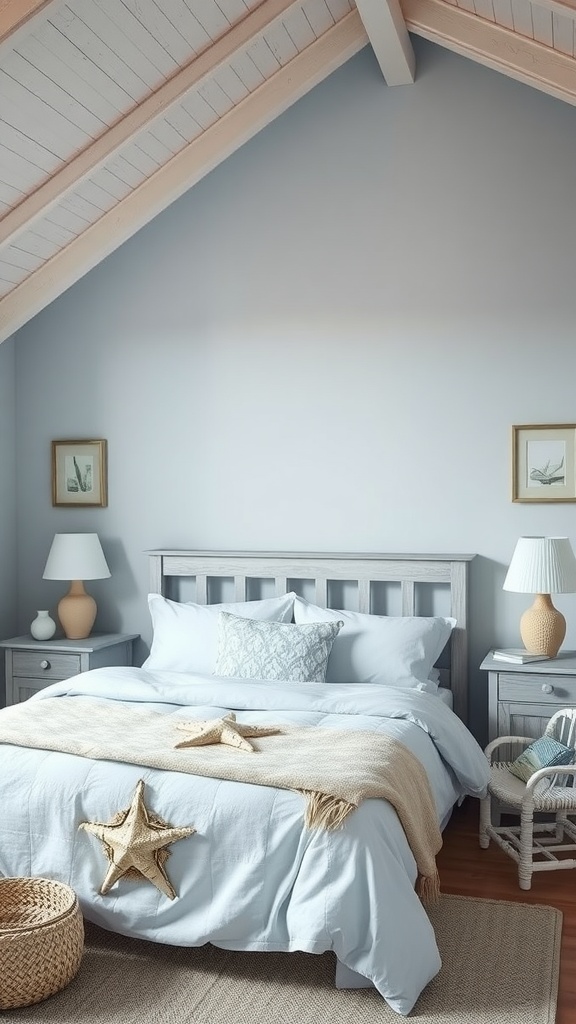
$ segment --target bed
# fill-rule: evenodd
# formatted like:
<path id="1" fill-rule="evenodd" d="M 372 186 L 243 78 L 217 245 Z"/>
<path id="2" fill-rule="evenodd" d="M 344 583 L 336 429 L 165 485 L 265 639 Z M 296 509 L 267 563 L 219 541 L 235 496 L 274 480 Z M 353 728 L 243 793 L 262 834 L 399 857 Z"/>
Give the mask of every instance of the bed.
<path id="1" fill-rule="evenodd" d="M 374 985 L 393 1010 L 406 1016 L 441 965 L 434 933 L 416 885 L 428 880 L 429 851 L 455 804 L 466 795 L 483 796 L 488 778 L 487 760 L 465 725 L 467 702 L 468 555 L 425 555 L 250 553 L 159 550 L 149 553 L 152 644 L 144 666 L 96 669 L 44 689 L 26 703 L 0 711 L 0 875 L 41 875 L 66 881 L 77 891 L 85 918 L 109 930 L 162 943 L 193 947 L 207 943 L 234 950 L 334 951 L 338 987 Z M 173 837 L 171 843 L 155 851 L 153 872 L 119 869 L 110 846 L 110 826 L 124 828 L 129 807 L 142 813 L 150 834 Z M 231 727 L 233 742 L 217 742 Z M 239 750 L 238 737 L 253 748 Z"/>

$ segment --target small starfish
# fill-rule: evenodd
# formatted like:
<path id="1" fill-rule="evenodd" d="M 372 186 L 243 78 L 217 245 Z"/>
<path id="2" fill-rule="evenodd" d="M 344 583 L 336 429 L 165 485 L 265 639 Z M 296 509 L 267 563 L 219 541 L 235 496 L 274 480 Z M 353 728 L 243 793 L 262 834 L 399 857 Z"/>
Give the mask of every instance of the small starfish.
<path id="1" fill-rule="evenodd" d="M 146 878 L 171 899 L 177 895 L 166 874 L 163 865 L 169 853 L 166 848 L 169 844 L 193 834 L 197 829 L 190 827 L 171 827 L 161 819 L 148 812 L 143 799 L 144 780 L 140 780 L 133 795 L 130 807 L 117 813 L 111 821 L 106 823 L 82 822 L 78 827 L 94 835 L 102 841 L 110 866 L 99 892 L 103 895 L 123 876 Z"/>
<path id="2" fill-rule="evenodd" d="M 249 752 L 255 752 L 255 747 L 244 737 L 258 737 L 279 734 L 281 730 L 274 728 L 244 724 L 236 722 L 236 715 L 232 712 L 222 718 L 213 720 L 184 722 L 178 723 L 177 728 L 189 734 L 187 739 L 175 744 L 175 748 L 182 748 L 222 743 Z"/>

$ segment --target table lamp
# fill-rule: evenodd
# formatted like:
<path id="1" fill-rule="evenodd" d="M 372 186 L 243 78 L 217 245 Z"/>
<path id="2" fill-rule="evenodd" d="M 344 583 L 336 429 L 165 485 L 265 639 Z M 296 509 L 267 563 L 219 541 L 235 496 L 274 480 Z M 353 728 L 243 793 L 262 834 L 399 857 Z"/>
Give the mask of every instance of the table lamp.
<path id="1" fill-rule="evenodd" d="M 576 593 L 576 559 L 568 537 L 525 536 L 518 539 L 502 589 L 513 592 L 535 594 L 534 604 L 525 611 L 520 620 L 520 634 L 525 647 L 529 653 L 555 657 L 565 637 L 566 625 L 564 616 L 554 606 L 551 600 L 551 593 Z"/>
<path id="2" fill-rule="evenodd" d="M 66 637 L 70 639 L 82 639 L 89 636 L 95 620 L 97 608 L 94 598 L 85 591 L 83 580 L 102 579 L 111 576 L 97 533 L 83 533 L 67 534 L 57 533 L 54 537 L 43 575 L 44 579 L 71 581 L 69 591 L 58 603 L 58 616 Z"/>

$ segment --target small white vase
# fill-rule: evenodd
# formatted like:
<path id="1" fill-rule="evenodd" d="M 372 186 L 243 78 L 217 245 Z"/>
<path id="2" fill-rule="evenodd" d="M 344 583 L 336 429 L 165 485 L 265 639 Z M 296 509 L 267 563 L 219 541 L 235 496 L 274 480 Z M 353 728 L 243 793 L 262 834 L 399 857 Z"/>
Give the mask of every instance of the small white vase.
<path id="1" fill-rule="evenodd" d="M 49 615 L 48 610 L 40 610 L 30 626 L 30 632 L 33 638 L 37 640 L 48 640 L 53 637 L 56 630 L 56 625 L 54 621 Z"/>

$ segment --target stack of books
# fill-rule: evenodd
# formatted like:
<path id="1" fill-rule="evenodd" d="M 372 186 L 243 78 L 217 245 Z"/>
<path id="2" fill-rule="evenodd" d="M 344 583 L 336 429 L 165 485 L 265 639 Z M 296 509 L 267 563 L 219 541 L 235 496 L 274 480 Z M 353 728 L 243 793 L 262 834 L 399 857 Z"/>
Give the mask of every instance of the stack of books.
<path id="1" fill-rule="evenodd" d="M 517 664 L 523 664 L 540 661 L 550 660 L 549 656 L 542 654 L 531 654 L 524 649 L 509 648 L 511 649 L 495 649 L 492 653 L 495 660 Z"/>

